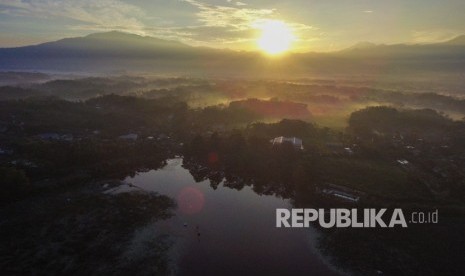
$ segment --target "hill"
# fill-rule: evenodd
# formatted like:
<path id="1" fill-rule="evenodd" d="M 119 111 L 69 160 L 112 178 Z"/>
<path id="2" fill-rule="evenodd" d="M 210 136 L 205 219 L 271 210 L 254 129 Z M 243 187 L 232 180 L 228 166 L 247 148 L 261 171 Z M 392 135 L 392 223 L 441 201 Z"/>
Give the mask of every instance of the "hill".
<path id="1" fill-rule="evenodd" d="M 91 34 L 84 37 L 67 38 L 42 44 L 22 47 L 0 49 L 0 70 L 24 71 L 29 70 L 69 72 L 99 72 L 112 73 L 121 71 L 140 72 L 148 72 L 158 74 L 184 74 L 196 76 L 289 77 L 303 77 L 318 74 L 371 74 L 375 73 L 390 74 L 436 73 L 463 72 L 465 68 L 465 35 L 442 43 L 408 45 L 404 44 L 390 45 L 378 45 L 367 42 L 360 43 L 343 51 L 328 53 L 295 53 L 276 58 L 270 58 L 260 53 L 201 47 L 195 47 L 174 41 L 113 31 L 113 32 Z"/>

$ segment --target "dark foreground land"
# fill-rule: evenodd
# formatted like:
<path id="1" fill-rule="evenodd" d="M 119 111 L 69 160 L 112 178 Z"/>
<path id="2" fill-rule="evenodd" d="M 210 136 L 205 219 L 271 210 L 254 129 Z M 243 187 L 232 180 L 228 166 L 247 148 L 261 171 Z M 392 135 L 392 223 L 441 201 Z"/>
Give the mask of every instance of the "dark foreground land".
<path id="1" fill-rule="evenodd" d="M 275 99 L 271 104 L 250 100 L 228 105 L 205 106 L 198 93 L 202 83 L 191 91 L 176 90 L 172 95 L 169 90 L 151 91 L 148 97 L 109 95 L 93 97 L 87 100 L 71 101 L 51 96 L 2 100 L 0 104 L 0 142 L 1 214 L 0 227 L 1 247 L 0 269 L 3 275 L 32 274 L 123 274 L 162 275 L 170 272 L 168 256 L 169 242 L 161 236 L 145 242 L 146 248 L 134 248 L 133 237 L 137 229 L 152 222 L 168 218 L 175 207 L 173 199 L 145 192 L 108 194 L 102 192 L 129 175 L 163 167 L 166 159 L 180 155 L 196 181 L 209 180 L 212 187 L 220 185 L 239 190 L 250 185 L 256 193 L 290 199 L 294 207 L 403 208 L 408 212 L 418 210 L 439 210 L 439 223 L 435 225 L 415 225 L 406 229 L 323 229 L 319 245 L 321 252 L 342 269 L 357 275 L 458 275 L 464 270 L 465 190 L 465 121 L 453 119 L 429 106 L 417 109 L 386 106 L 369 107 L 350 113 L 346 128 L 328 128 L 309 122 L 312 112 L 290 112 L 299 118 L 287 119 L 287 109 L 292 103 Z M 269 141 L 278 136 L 297 137 L 303 140 L 304 150 L 296 150 L 290 143 L 274 147 Z M 357 197 L 356 201 L 340 200 L 323 191 L 333 189 Z M 454 111 L 461 110 L 462 100 L 447 98 Z M 314 101 L 341 101 L 321 96 L 310 98 Z M 279 106 L 279 114 L 268 112 L 267 105 Z M 373 93 L 373 97 L 387 97 L 388 93 Z M 230 95 L 238 92 L 236 87 L 228 87 Z M 422 97 L 426 106 L 434 103 Z M 217 94 L 210 92 L 209 96 L 217 100 Z M 262 112 L 254 112 L 254 106 L 259 106 Z M 362 101 L 366 95 L 358 96 L 357 101 Z"/>

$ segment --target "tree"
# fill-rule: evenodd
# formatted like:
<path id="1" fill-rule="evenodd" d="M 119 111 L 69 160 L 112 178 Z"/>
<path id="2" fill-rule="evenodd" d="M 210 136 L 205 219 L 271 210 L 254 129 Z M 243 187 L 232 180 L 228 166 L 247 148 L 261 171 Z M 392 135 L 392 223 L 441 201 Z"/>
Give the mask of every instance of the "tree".
<path id="1" fill-rule="evenodd" d="M 31 188 L 28 177 L 25 175 L 24 171 L 13 168 L 5 167 L 0 167 L 0 177 L 1 181 L 0 183 L 2 192 L 0 194 L 0 201 L 3 203 L 12 201 L 18 199 L 23 196 L 30 192 Z"/>

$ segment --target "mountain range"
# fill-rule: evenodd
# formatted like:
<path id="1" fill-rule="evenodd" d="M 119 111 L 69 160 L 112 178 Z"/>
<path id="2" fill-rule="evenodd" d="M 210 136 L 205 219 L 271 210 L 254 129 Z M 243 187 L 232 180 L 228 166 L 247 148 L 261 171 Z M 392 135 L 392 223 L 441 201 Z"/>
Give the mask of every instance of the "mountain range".
<path id="1" fill-rule="evenodd" d="M 91 34 L 84 37 L 68 38 L 36 45 L 12 48 L 0 48 L 0 70 L 25 70 L 71 72 L 116 72 L 120 71 L 133 72 L 171 73 L 198 76 L 212 75 L 219 76 L 282 76 L 286 75 L 303 76 L 311 74 L 371 74 L 375 72 L 387 74 L 424 73 L 465 72 L 465 35 L 441 43 L 429 44 L 412 44 L 378 45 L 367 42 L 362 42 L 341 51 L 326 53 L 291 53 L 278 58 L 271 58 L 258 52 L 237 51 L 202 47 L 195 47 L 179 42 L 113 31 L 109 32 Z"/>

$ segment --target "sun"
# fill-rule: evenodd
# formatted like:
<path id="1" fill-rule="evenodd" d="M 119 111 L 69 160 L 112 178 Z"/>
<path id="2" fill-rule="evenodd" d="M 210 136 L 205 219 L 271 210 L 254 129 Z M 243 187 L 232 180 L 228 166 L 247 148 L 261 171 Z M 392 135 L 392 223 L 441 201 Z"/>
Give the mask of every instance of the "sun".
<path id="1" fill-rule="evenodd" d="M 285 23 L 281 21 L 273 20 L 266 20 L 256 25 L 259 30 L 261 30 L 261 36 L 258 38 L 257 43 L 260 49 L 266 53 L 272 55 L 276 55 L 281 54 L 289 50 L 293 41 L 296 40 L 289 26 Z"/>

